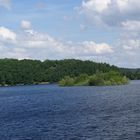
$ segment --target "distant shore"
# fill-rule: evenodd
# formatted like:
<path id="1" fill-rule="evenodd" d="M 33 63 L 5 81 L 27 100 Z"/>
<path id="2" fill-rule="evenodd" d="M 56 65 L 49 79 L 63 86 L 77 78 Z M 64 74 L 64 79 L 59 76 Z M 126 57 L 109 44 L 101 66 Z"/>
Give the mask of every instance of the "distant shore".
<path id="1" fill-rule="evenodd" d="M 113 65 L 111 65 L 104 63 L 98 63 L 91 61 L 87 60 L 85 61 L 73 59 L 55 60 L 47 60 L 43 61 L 37 60 L 29 60 L 23 59 L 25 60 L 9 59 L 0 59 L 0 85 L 3 86 L 25 85 L 40 84 L 54 83 L 58 83 L 61 85 L 67 85 L 65 82 L 69 81 L 68 84 L 69 85 L 114 85 L 123 84 L 126 79 L 126 77 L 131 80 L 136 80 L 140 79 L 140 74 L 139 69 L 127 69 L 119 68 Z M 81 81 L 78 81 L 81 76 L 81 75 L 86 74 L 87 76 L 85 80 L 85 82 L 82 78 Z M 116 75 L 110 74 L 111 71 L 118 73 L 118 75 Z M 107 73 L 110 73 L 109 76 Z M 103 73 L 105 74 L 100 74 Z"/>
<path id="2" fill-rule="evenodd" d="M 47 85 L 51 83 L 48 82 L 42 82 L 38 83 L 34 83 L 24 84 L 20 84 L 10 85 L 4 84 L 6 85 L 0 85 L 0 87 L 7 87 L 16 86 L 20 86 L 33 85 Z"/>

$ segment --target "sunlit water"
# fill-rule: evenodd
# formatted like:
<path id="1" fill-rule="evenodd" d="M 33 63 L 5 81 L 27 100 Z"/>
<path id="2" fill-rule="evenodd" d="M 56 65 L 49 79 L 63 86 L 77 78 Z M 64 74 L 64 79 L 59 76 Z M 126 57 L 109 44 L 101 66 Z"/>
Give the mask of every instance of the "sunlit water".
<path id="1" fill-rule="evenodd" d="M 27 86 L 5 87 L 0 87 L 0 140 L 139 140 L 140 138 L 140 81 L 133 81 L 128 85 L 122 86 L 100 87 L 60 87 L 56 85 L 45 85 Z"/>

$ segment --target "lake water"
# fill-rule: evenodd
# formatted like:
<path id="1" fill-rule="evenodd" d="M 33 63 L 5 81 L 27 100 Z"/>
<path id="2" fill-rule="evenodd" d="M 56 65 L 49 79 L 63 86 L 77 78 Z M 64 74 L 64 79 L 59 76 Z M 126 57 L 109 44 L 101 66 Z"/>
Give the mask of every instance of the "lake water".
<path id="1" fill-rule="evenodd" d="M 56 85 L 43 85 L 27 86 L 5 87 L 0 87 L 0 140 L 139 140 L 140 138 L 140 81 L 132 81 L 129 85 L 122 86 L 100 87 L 60 87 Z"/>

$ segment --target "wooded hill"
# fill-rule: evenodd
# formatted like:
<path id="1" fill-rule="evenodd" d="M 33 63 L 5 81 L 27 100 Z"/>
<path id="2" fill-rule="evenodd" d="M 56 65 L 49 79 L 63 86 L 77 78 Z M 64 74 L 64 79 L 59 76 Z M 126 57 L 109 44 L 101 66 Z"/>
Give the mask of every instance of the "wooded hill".
<path id="1" fill-rule="evenodd" d="M 90 61 L 85 61 L 72 59 L 58 60 L 46 60 L 42 62 L 43 61 L 35 60 L 26 60 L 8 59 L 0 59 L 0 85 L 8 85 L 27 84 L 32 84 L 44 82 L 57 82 L 59 81 L 66 76 L 75 77 L 76 77 L 82 74 L 92 75 L 96 73 L 97 71 L 105 73 L 106 72 L 113 71 L 122 72 L 123 74 L 128 76 L 128 78 L 132 78 L 136 79 L 140 77 L 140 73 L 136 73 L 139 75 L 130 76 L 131 74 L 133 75 L 133 73 L 129 74 L 131 72 L 124 69 L 122 70 L 115 66 L 110 66 L 109 64 L 103 63 L 97 63 Z"/>

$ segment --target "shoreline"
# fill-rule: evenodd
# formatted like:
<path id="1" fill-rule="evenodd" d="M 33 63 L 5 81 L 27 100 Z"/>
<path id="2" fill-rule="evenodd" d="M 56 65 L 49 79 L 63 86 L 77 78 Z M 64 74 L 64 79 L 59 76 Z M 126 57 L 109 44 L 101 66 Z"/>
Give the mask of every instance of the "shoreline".
<path id="1" fill-rule="evenodd" d="M 40 83 L 27 84 L 22 84 L 10 85 L 5 84 L 7 85 L 0 85 L 0 87 L 8 87 L 21 86 L 27 86 L 40 85 L 49 85 L 51 83 L 47 82 L 42 82 Z"/>

